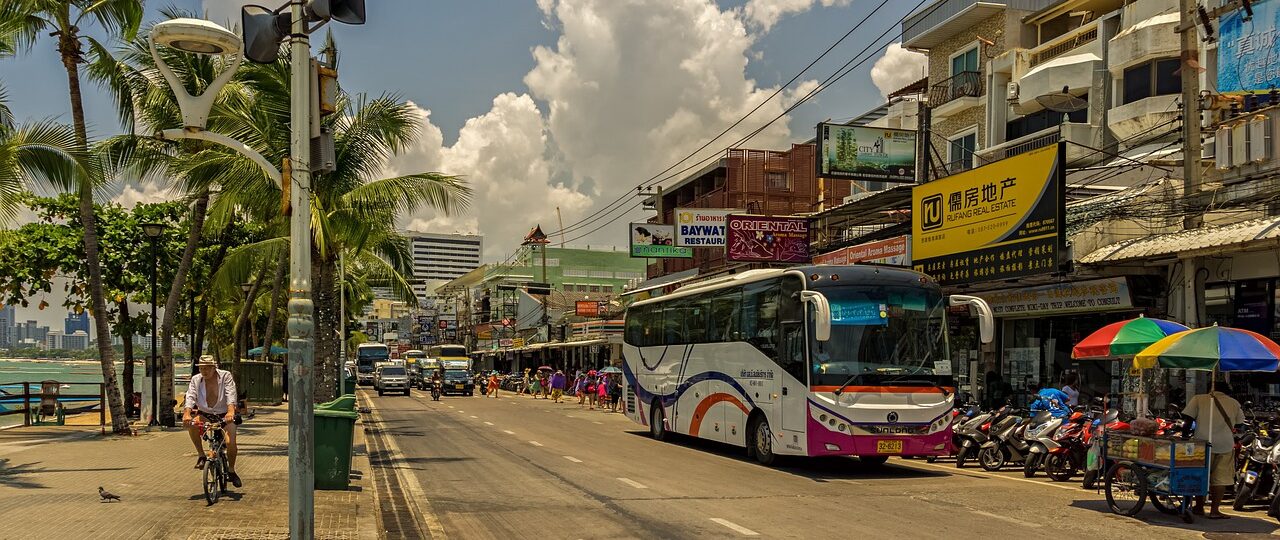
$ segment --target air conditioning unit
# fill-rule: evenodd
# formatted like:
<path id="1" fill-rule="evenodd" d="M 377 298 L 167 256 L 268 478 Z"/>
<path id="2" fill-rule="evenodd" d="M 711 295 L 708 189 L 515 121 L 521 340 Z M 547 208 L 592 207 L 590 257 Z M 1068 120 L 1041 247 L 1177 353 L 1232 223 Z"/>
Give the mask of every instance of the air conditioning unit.
<path id="1" fill-rule="evenodd" d="M 1017 82 L 1009 82 L 1007 85 L 1007 101 L 1017 101 L 1019 98 L 1019 86 Z"/>

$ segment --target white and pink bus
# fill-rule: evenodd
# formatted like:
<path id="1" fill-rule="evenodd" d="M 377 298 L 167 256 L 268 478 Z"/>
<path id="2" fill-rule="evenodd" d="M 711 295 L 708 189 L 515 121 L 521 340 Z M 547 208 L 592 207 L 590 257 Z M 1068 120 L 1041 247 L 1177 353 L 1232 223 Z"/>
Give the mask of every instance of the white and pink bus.
<path id="1" fill-rule="evenodd" d="M 771 464 L 778 455 L 814 456 L 851 454 L 874 464 L 893 456 L 927 456 L 948 454 L 951 437 L 950 414 L 955 401 L 946 330 L 944 298 L 937 283 L 923 274 L 904 269 L 871 265 L 823 266 L 755 270 L 683 287 L 662 297 L 636 302 L 627 309 L 624 345 L 625 412 L 660 440 L 671 432 L 743 446 L 762 463 Z M 990 342 L 993 322 L 989 306 L 979 298 L 957 295 L 950 298 L 952 305 L 970 304 L 977 311 L 982 341 Z"/>

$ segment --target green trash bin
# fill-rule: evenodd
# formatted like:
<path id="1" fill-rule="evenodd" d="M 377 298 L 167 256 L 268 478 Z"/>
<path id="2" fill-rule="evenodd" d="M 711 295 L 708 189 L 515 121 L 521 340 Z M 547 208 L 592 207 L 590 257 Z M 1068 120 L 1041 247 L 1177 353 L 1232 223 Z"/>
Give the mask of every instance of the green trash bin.
<path id="1" fill-rule="evenodd" d="M 323 409 L 318 406 L 315 411 L 314 442 L 315 478 L 315 488 L 325 490 L 348 490 L 353 448 L 354 427 L 358 414 L 352 410 L 335 410 Z M 341 398 L 329 404 L 338 404 Z"/>
<path id="2" fill-rule="evenodd" d="M 352 394 L 345 394 L 337 399 L 315 405 L 315 410 L 341 411 L 350 412 L 356 410 L 356 397 Z"/>
<path id="3" fill-rule="evenodd" d="M 357 386 L 357 381 L 355 377 L 348 377 L 344 379 L 343 392 L 345 394 L 354 394 Z"/>

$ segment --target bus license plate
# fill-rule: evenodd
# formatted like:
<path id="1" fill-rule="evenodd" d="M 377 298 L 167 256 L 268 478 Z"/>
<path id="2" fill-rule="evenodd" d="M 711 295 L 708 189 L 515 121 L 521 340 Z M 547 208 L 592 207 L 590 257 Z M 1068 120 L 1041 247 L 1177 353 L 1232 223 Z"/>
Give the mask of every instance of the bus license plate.
<path id="1" fill-rule="evenodd" d="M 903 450 L 903 440 L 878 440 L 876 443 L 876 452 L 880 454 L 900 454 Z"/>

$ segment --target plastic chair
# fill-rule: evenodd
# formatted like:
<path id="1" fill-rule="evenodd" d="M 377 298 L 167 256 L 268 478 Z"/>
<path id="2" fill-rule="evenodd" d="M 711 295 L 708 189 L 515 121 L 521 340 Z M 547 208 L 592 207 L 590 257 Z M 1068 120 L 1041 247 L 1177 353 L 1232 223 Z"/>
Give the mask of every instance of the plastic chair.
<path id="1" fill-rule="evenodd" d="M 41 385 L 40 402 L 38 407 L 30 411 L 31 417 L 30 425 L 56 425 L 60 426 L 65 424 L 65 413 L 63 405 L 59 400 L 61 384 L 56 381 L 43 381 Z"/>

